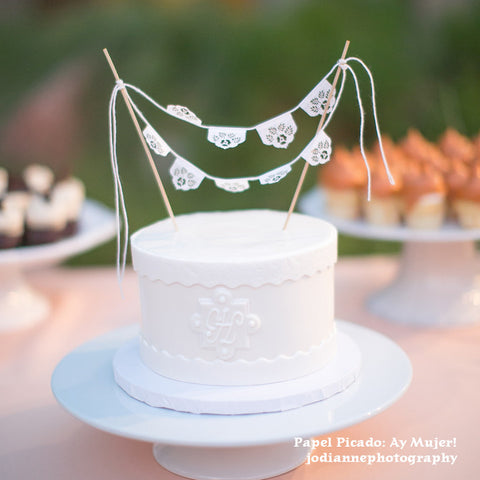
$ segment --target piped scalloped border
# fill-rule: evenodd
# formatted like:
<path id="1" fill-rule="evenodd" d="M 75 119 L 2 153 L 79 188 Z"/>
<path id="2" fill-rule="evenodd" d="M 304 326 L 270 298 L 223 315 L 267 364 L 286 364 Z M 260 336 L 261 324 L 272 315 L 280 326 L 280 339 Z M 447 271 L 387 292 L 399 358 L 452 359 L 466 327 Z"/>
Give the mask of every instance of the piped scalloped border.
<path id="1" fill-rule="evenodd" d="M 140 333 L 140 351 L 143 362 L 151 369 L 161 375 L 177 380 L 194 383 L 226 385 L 238 385 L 272 383 L 286 380 L 309 374 L 325 365 L 336 355 L 336 326 L 334 325 L 331 332 L 320 344 L 311 346 L 307 351 L 300 350 L 291 355 L 281 354 L 273 358 L 260 357 L 255 360 L 237 359 L 232 361 L 217 359 L 210 361 L 199 357 L 189 358 L 181 354 L 172 354 L 164 350 L 159 350 L 153 346 Z"/>
<path id="2" fill-rule="evenodd" d="M 180 285 L 186 287 L 199 286 L 207 288 L 213 288 L 219 286 L 224 286 L 228 288 L 237 288 L 246 286 L 247 287 L 257 288 L 268 285 L 275 286 L 279 286 L 289 282 L 296 282 L 303 278 L 310 278 L 317 274 L 320 274 L 331 269 L 335 266 L 336 261 L 333 261 L 331 264 L 325 265 L 320 268 L 314 268 L 310 271 L 304 272 L 296 276 L 284 277 L 267 282 L 256 282 L 254 278 L 250 283 L 226 281 L 220 283 L 215 281 L 193 282 L 182 282 L 177 280 L 167 281 L 165 279 L 161 279 L 147 273 L 142 273 L 137 270 L 136 271 L 139 277 L 147 279 L 155 283 L 162 283 L 167 286 L 174 285 Z"/>

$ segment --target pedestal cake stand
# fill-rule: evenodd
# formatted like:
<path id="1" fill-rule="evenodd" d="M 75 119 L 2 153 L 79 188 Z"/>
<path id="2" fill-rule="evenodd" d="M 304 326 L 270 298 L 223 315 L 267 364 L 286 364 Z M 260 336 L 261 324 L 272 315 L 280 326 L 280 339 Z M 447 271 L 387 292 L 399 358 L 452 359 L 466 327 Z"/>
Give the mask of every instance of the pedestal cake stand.
<path id="1" fill-rule="evenodd" d="M 309 215 L 323 218 L 335 225 L 340 232 L 357 237 L 404 242 L 396 277 L 391 284 L 369 298 L 368 307 L 374 313 L 393 321 L 426 326 L 451 326 L 474 323 L 480 320 L 480 273 L 475 241 L 480 239 L 480 229 L 463 229 L 453 222 L 447 222 L 438 230 L 413 230 L 404 226 L 394 227 L 379 227 L 370 225 L 362 220 L 350 221 L 329 216 L 326 211 L 324 197 L 321 189 L 317 188 L 307 193 L 300 201 L 300 210 Z"/>
<path id="2" fill-rule="evenodd" d="M 50 311 L 49 301 L 29 286 L 25 281 L 24 273 L 31 269 L 54 264 L 68 257 L 88 250 L 108 240 L 114 236 L 116 227 L 115 218 L 112 212 L 102 205 L 92 200 L 86 200 L 81 213 L 78 232 L 71 237 L 50 244 L 35 246 L 28 246 L 5 250 L 0 250 L 0 332 L 20 328 L 34 324 L 46 318 Z"/>
<path id="3" fill-rule="evenodd" d="M 303 463 L 311 450 L 306 446 L 295 446 L 294 438 L 299 437 L 305 439 L 342 429 L 378 414 L 396 401 L 405 391 L 411 380 L 411 366 L 407 356 L 393 341 L 371 330 L 338 320 L 338 329 L 353 340 L 361 351 L 362 365 L 358 378 L 348 389 L 325 400 L 282 412 L 239 415 L 217 415 L 184 413 L 168 409 L 151 407 L 127 395 L 114 381 L 112 362 L 117 349 L 139 334 L 137 325 L 113 331 L 81 346 L 68 355 L 59 364 L 52 375 L 52 390 L 58 402 L 75 417 L 98 429 L 121 436 L 153 443 L 153 456 L 166 469 L 185 477 L 202 480 L 256 480 L 271 477 L 288 471 Z"/>

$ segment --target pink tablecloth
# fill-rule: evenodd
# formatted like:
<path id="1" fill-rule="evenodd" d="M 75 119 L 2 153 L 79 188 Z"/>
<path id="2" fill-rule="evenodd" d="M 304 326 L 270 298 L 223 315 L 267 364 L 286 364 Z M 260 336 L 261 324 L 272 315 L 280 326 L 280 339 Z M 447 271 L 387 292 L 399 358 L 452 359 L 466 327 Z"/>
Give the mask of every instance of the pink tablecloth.
<path id="1" fill-rule="evenodd" d="M 83 424 L 64 411 L 56 402 L 50 390 L 50 377 L 57 363 L 76 346 L 105 332 L 138 321 L 139 303 L 135 275 L 128 271 L 124 283 L 124 299 L 121 298 L 113 268 L 97 268 L 77 269 L 57 268 L 29 274 L 29 281 L 52 300 L 53 312 L 48 320 L 29 329 L 0 335 L 0 479 L 67 479 L 71 480 L 100 479 L 180 479 L 159 466 L 153 458 L 150 444 L 113 436 Z M 387 456 L 403 452 L 390 444 L 397 439 L 407 441 L 406 454 L 457 456 L 454 463 L 429 464 L 377 463 L 370 465 L 359 463 L 317 463 L 303 466 L 278 478 L 301 480 L 325 478 L 334 479 L 463 479 L 480 479 L 480 387 L 480 324 L 454 329 L 424 329 L 393 324 L 369 314 L 364 307 L 365 297 L 388 282 L 395 272 L 396 260 L 384 257 L 341 259 L 336 270 L 336 317 L 372 328 L 394 339 L 410 357 L 414 372 L 412 384 L 404 396 L 386 411 L 360 424 L 326 436 L 335 445 L 339 438 L 384 440 L 387 446 L 383 449 L 367 447 L 332 447 L 327 450 L 334 455 L 382 453 Z M 412 438 L 453 440 L 453 446 L 443 446 L 436 450 L 411 446 Z"/>

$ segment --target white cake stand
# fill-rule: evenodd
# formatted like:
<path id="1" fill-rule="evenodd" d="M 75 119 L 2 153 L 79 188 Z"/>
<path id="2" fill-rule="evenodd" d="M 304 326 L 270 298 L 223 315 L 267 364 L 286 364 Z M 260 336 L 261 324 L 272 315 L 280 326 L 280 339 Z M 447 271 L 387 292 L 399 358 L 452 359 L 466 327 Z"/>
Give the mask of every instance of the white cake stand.
<path id="1" fill-rule="evenodd" d="M 58 402 L 75 417 L 96 428 L 120 436 L 154 443 L 154 458 L 166 469 L 185 477 L 202 480 L 258 480 L 281 474 L 294 468 L 304 462 L 310 451 L 308 447 L 293 446 L 295 437 L 309 438 L 342 429 L 376 415 L 394 403 L 405 391 L 411 380 L 411 366 L 407 356 L 393 341 L 371 330 L 338 320 L 338 328 L 355 341 L 362 354 L 362 369 L 356 382 L 345 391 L 323 401 L 287 411 L 264 414 L 234 415 L 215 415 L 182 413 L 162 408 L 151 407 L 128 396 L 115 382 L 113 377 L 112 360 L 118 348 L 139 333 L 137 326 L 122 328 L 100 337 L 81 346 L 65 357 L 56 368 L 52 377 L 52 390 Z"/>
<path id="2" fill-rule="evenodd" d="M 370 225 L 362 220 L 351 221 L 329 216 L 325 209 L 325 202 L 321 189 L 316 188 L 307 193 L 301 200 L 300 208 L 303 213 L 323 218 L 335 225 L 340 232 L 358 237 L 404 242 L 396 277 L 390 285 L 373 295 L 368 301 L 368 307 L 374 313 L 393 321 L 418 325 L 433 326 L 453 326 L 473 323 L 480 320 L 480 286 L 479 263 L 475 247 L 475 240 L 480 240 L 480 229 L 465 230 L 449 221 L 439 230 L 424 231 L 410 229 L 404 226 L 394 227 L 379 227 Z"/>
<path id="3" fill-rule="evenodd" d="M 115 218 L 112 212 L 101 204 L 92 200 L 86 200 L 80 216 L 78 232 L 73 236 L 54 243 L 36 246 L 28 246 L 5 250 L 0 250 L 0 332 L 20 328 L 34 324 L 45 319 L 50 311 L 49 301 L 29 286 L 25 281 L 24 274 L 27 270 L 54 264 L 68 257 L 88 250 L 108 240 L 114 236 L 116 228 Z"/>

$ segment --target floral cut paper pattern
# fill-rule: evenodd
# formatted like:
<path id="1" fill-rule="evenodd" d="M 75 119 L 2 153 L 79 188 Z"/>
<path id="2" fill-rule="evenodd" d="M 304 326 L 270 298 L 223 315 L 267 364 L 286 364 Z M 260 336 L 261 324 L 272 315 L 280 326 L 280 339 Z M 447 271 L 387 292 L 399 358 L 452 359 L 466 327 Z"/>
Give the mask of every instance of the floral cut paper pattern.
<path id="1" fill-rule="evenodd" d="M 332 86 L 327 80 L 323 79 L 302 101 L 299 106 L 311 117 L 317 116 L 323 114 Z M 335 91 L 331 99 L 327 113 L 331 113 L 334 108 L 335 102 Z"/>
<path id="2" fill-rule="evenodd" d="M 307 161 L 310 165 L 315 166 L 319 164 L 323 164 L 329 162 L 332 151 L 332 144 L 331 140 L 322 129 L 307 146 L 300 155 L 303 159 Z"/>
<path id="3" fill-rule="evenodd" d="M 170 169 L 170 173 L 172 177 L 172 181 L 176 189 L 186 191 L 198 188 L 205 177 L 203 172 L 195 166 L 181 157 L 177 157 Z"/>
<path id="4" fill-rule="evenodd" d="M 225 149 L 233 148 L 240 144 L 244 142 L 246 138 L 246 130 L 241 128 L 227 127 L 210 127 L 208 130 L 208 134 L 207 138 L 210 142 L 214 143 L 217 147 Z"/>
<path id="5" fill-rule="evenodd" d="M 262 141 L 266 145 L 271 145 L 277 148 L 287 148 L 292 141 L 297 130 L 297 127 L 291 114 L 287 112 L 263 123 L 257 126 L 256 129 Z"/>
<path id="6" fill-rule="evenodd" d="M 147 126 L 143 131 L 143 134 L 147 143 L 151 149 L 153 151 L 157 154 L 162 156 L 166 156 L 171 150 L 167 143 L 161 137 L 151 126 Z"/>

